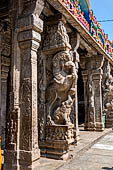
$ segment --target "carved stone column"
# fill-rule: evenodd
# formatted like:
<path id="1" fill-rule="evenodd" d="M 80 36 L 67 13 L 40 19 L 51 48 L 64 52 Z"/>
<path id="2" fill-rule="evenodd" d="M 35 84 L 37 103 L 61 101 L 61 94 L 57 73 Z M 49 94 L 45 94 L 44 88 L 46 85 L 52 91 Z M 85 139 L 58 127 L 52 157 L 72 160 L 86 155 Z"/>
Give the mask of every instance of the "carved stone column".
<path id="1" fill-rule="evenodd" d="M 82 73 L 84 85 L 84 97 L 85 113 L 85 122 L 84 126 L 85 130 L 94 131 L 95 129 L 95 115 L 94 100 L 94 92 L 93 85 L 92 74 L 91 61 L 90 57 L 87 56 L 89 55 L 84 53 L 80 58 L 80 65 L 82 69 Z"/>
<path id="2" fill-rule="evenodd" d="M 102 92 L 101 88 L 102 84 L 102 73 L 103 57 L 101 56 L 94 56 L 90 54 L 90 56 L 88 57 L 85 56 L 81 57 L 81 66 L 84 71 L 82 71 L 83 78 L 84 84 L 84 94 L 85 100 L 84 98 L 85 104 L 85 129 L 88 130 L 92 130 L 101 131 L 105 128 L 103 128 L 102 115 Z"/>
<path id="3" fill-rule="evenodd" d="M 79 60 L 79 56 L 78 51 L 77 51 L 80 45 L 80 34 L 76 32 L 73 32 L 69 34 L 70 42 L 70 43 L 72 47 L 73 56 L 75 64 L 75 71 L 77 75 L 77 77 L 75 81 L 75 90 L 76 88 L 75 93 L 75 101 L 72 108 L 71 115 L 71 119 L 74 125 L 74 136 L 75 142 L 79 141 L 79 137 L 80 139 L 79 135 L 78 120 L 78 99 L 77 88 L 78 74 L 78 70 L 79 68 L 78 63 L 80 62 Z"/>
<path id="4" fill-rule="evenodd" d="M 92 75 L 94 87 L 94 97 L 95 109 L 95 113 L 96 131 L 102 131 L 104 130 L 104 126 L 102 120 L 102 114 L 103 116 L 102 107 L 102 78 L 103 72 L 102 68 L 104 59 L 103 56 L 99 55 L 95 56 L 94 56 L 93 60 L 95 61 L 94 64 L 92 72 Z"/>
<path id="5" fill-rule="evenodd" d="M 85 112 L 85 122 L 84 127 L 87 131 L 88 127 L 88 98 L 87 87 L 88 75 L 88 71 L 82 71 L 83 80 L 84 84 L 84 98 Z"/>
<path id="6" fill-rule="evenodd" d="M 40 127 L 40 134 L 45 130 L 45 138 L 41 134 L 40 136 L 40 147 L 42 152 L 46 157 L 58 159 L 66 159 L 69 157 L 68 153 L 70 144 L 74 142 L 74 134 L 73 132 L 74 126 L 71 122 L 70 118 L 70 114 L 72 109 L 72 105 L 74 104 L 75 87 L 75 82 L 77 78 L 73 54 L 70 52 L 71 46 L 69 43 L 69 37 L 67 33 L 66 26 L 66 19 L 61 15 L 59 14 L 47 19 L 45 24 L 46 24 L 45 30 L 47 31 L 44 40 L 42 47 L 42 57 L 43 63 L 42 67 L 44 71 L 40 77 L 39 90 L 40 88 L 39 108 L 39 120 L 41 120 Z M 42 111 L 41 105 L 46 101 L 46 117 L 44 115 L 44 108 Z M 46 74 L 44 77 L 44 73 Z M 44 90 L 46 90 L 45 92 L 44 94 Z M 45 120 L 46 119 L 46 124 L 44 118 Z"/>
<path id="7" fill-rule="evenodd" d="M 24 6 L 20 10 L 20 5 L 17 9 L 16 7 L 17 13 L 15 13 L 16 18 L 13 17 L 12 40 L 12 71 L 10 101 L 10 105 L 8 113 L 7 126 L 7 136 L 6 140 L 7 142 L 5 153 L 5 169 L 12 170 L 30 170 L 39 169 L 39 165 L 40 151 L 38 145 L 38 132 L 37 113 L 38 115 L 37 108 L 37 53 L 41 39 L 41 35 L 40 34 L 43 30 L 43 21 L 39 17 L 42 11 L 43 7 L 43 1 L 34 0 L 28 1 L 24 0 L 22 4 Z M 21 14 L 22 11 L 22 16 Z"/>
<path id="8" fill-rule="evenodd" d="M 2 132 L 1 121 L 1 59 L 0 61 L 0 137 Z M 1 33 L 0 35 L 0 59 L 1 57 L 2 46 L 1 39 Z"/>
<path id="9" fill-rule="evenodd" d="M 94 91 L 95 95 L 95 112 L 96 116 L 95 114 L 96 118 L 95 116 L 96 126 L 96 131 L 100 131 L 104 130 L 104 128 L 102 120 L 102 113 L 103 115 L 102 110 L 102 88 L 101 90 L 102 82 L 102 70 L 98 71 L 94 71 L 93 74 Z"/>
<path id="10" fill-rule="evenodd" d="M 9 69 L 10 63 L 10 58 L 9 58 L 2 56 L 1 59 L 1 120 L 2 134 L 1 133 L 2 141 L 2 146 L 5 147 L 5 137 L 6 121 L 6 115 L 7 99 L 7 93 L 8 81 L 7 81 Z"/>
<path id="11" fill-rule="evenodd" d="M 103 68 L 103 72 L 102 85 L 103 89 L 102 87 L 103 93 L 103 111 L 106 116 L 105 124 L 107 128 L 111 128 L 113 124 L 113 79 L 111 67 L 110 62 L 105 60 Z"/>
<path id="12" fill-rule="evenodd" d="M 0 111 L 0 135 L 2 138 L 1 142 L 2 144 L 2 150 L 5 146 L 5 137 L 6 121 L 6 113 L 7 97 L 7 89 L 8 83 L 7 81 L 9 69 L 10 63 L 10 48 L 11 44 L 10 39 L 10 25 L 8 21 L 4 20 L 3 19 L 0 23 L 0 48 L 1 46 L 0 51 L 0 108 L 1 106 Z"/>
<path id="13" fill-rule="evenodd" d="M 38 139 L 37 118 L 37 68 L 37 52 L 39 45 L 39 43 L 41 40 L 40 32 L 43 30 L 43 24 L 42 20 L 38 17 L 34 15 L 28 17 L 20 19 L 18 22 L 20 27 L 18 31 L 19 31 L 18 38 L 20 48 L 21 60 L 20 84 L 20 140 L 19 138 L 20 159 L 19 163 L 20 165 L 20 169 L 23 170 L 27 169 L 31 170 L 38 169 L 38 161 L 40 157 L 40 151 L 38 145 Z M 27 25 L 28 29 L 24 29 L 24 25 Z"/>
<path id="14" fill-rule="evenodd" d="M 17 4 L 13 6 L 13 3 L 12 3 L 10 9 L 11 10 L 9 15 L 10 19 L 11 27 L 10 29 L 11 33 L 10 40 L 11 38 L 11 68 L 10 77 L 10 81 L 8 85 L 8 101 L 6 119 L 6 136 L 4 158 L 5 161 L 4 166 L 5 169 L 14 170 L 18 170 L 19 168 L 19 127 L 20 117 L 19 100 L 19 96 L 20 78 L 20 52 L 18 44 L 17 37 L 18 36 L 16 23 L 17 21 L 17 11 L 16 5 L 18 5 L 18 3 L 15 3 Z M 13 2 L 15 1 L 11 1 Z"/>

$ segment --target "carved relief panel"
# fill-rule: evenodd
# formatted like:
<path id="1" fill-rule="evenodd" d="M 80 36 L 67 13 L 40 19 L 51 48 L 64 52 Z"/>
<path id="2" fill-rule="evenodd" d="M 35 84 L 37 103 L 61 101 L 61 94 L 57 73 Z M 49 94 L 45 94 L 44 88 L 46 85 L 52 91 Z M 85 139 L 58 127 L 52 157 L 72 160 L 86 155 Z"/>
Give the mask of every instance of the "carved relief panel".
<path id="1" fill-rule="evenodd" d="M 75 84 L 77 77 L 77 75 L 75 65 L 73 58 L 73 54 L 71 51 L 71 46 L 69 43 L 69 37 L 66 30 L 65 23 L 62 19 L 58 20 L 53 24 L 49 21 L 47 21 L 45 30 L 46 34 L 43 38 L 43 43 L 41 46 L 40 51 L 38 55 L 39 56 L 39 60 L 38 64 L 39 72 L 38 78 L 39 82 L 38 86 L 39 88 L 38 105 L 39 115 L 39 136 L 41 141 L 46 139 L 46 137 L 48 134 L 46 127 L 48 126 L 49 128 L 53 126 L 58 126 L 65 125 L 67 126 L 72 124 L 70 119 L 70 115 L 74 101 L 74 97 L 76 89 L 75 88 Z"/>
<path id="2" fill-rule="evenodd" d="M 113 118 L 113 76 L 111 74 L 111 70 L 110 63 L 107 61 L 105 61 L 103 69 L 103 77 L 102 81 L 103 93 L 103 110 L 105 114 L 106 112 L 106 118 L 108 119 Z"/>

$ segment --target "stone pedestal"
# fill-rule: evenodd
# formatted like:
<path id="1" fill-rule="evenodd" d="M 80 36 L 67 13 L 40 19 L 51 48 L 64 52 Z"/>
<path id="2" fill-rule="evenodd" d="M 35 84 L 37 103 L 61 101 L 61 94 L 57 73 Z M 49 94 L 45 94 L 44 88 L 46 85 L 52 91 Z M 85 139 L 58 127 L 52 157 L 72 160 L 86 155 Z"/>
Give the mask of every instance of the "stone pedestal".
<path id="1" fill-rule="evenodd" d="M 105 121 L 105 127 L 108 128 L 112 128 L 113 126 L 113 111 L 111 111 L 111 115 L 108 115 L 110 116 L 106 118 Z"/>
<path id="2" fill-rule="evenodd" d="M 46 143 L 41 143 L 42 152 L 43 156 L 47 156 L 45 157 L 50 158 L 56 159 L 65 160 L 69 159 L 69 148 L 72 143 L 74 143 L 75 139 L 74 141 L 73 129 L 74 131 L 74 125 L 53 125 L 51 126 L 47 126 L 46 129 Z M 45 148 L 46 148 L 46 152 L 45 149 L 43 153 L 43 148 Z"/>

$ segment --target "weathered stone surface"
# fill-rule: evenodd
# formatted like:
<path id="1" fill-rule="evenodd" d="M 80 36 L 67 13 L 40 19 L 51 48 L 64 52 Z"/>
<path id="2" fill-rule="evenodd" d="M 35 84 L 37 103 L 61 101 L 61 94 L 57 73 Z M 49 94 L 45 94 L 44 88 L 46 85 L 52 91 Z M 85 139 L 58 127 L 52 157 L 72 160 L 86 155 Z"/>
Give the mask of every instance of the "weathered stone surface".
<path id="1" fill-rule="evenodd" d="M 0 107 L 0 126 L 4 127 L 0 129 L 0 134 L 2 133 L 2 141 L 6 143 L 5 156 L 5 169 L 12 170 L 35 170 L 39 169 L 40 147 L 42 156 L 58 159 L 68 159 L 68 153 L 71 144 L 77 142 L 79 139 L 78 116 L 78 102 L 79 70 L 80 70 L 84 85 L 84 99 L 83 103 L 85 106 L 85 129 L 91 131 L 100 131 L 104 130 L 103 122 L 102 120 L 103 112 L 106 113 L 106 125 L 111 127 L 113 120 L 113 102 L 112 98 L 113 72 L 112 60 L 107 58 L 107 56 L 103 66 L 103 62 L 106 54 L 104 52 L 95 42 L 87 32 L 81 30 L 83 29 L 76 20 L 69 15 L 67 11 L 64 14 L 65 9 L 60 5 L 59 1 L 54 0 L 54 4 L 49 1 L 45 3 L 45 5 L 43 0 L 28 0 L 16 1 L 12 0 L 9 4 L 9 18 L 5 17 L 0 23 Z M 4 133 L 5 123 L 6 121 L 6 141 Z M 55 11 L 54 7 L 57 9 L 62 12 Z M 94 43 L 91 47 L 90 43 Z"/>
<path id="2" fill-rule="evenodd" d="M 12 57 L 12 67 L 11 72 L 12 70 L 11 80 L 12 86 L 10 94 L 10 102 L 8 110 L 7 119 L 6 141 L 5 160 L 5 169 L 18 170 L 16 169 L 25 170 L 34 170 L 39 169 L 39 164 L 40 152 L 38 144 L 37 114 L 38 114 L 37 109 L 37 51 L 39 47 L 39 44 L 41 40 L 41 36 L 40 34 L 43 30 L 43 21 L 39 17 L 34 11 L 36 9 L 38 10 L 37 4 L 38 5 L 39 1 L 34 1 L 33 4 L 26 4 L 26 9 L 24 9 L 24 15 L 21 15 L 21 17 L 18 17 L 18 10 L 16 14 L 18 18 L 12 27 L 13 40 Z M 12 159 L 9 163 L 9 155 Z M 22 9 L 16 9 L 21 10 Z"/>
<path id="3" fill-rule="evenodd" d="M 101 89 L 102 83 L 102 75 L 103 57 L 101 56 L 91 56 L 91 60 L 90 58 L 81 57 L 81 61 L 83 69 L 85 69 L 82 73 L 83 76 L 84 86 L 85 91 L 84 92 L 85 100 L 84 98 L 85 104 L 85 110 L 86 114 L 85 119 L 85 129 L 90 130 L 94 130 L 101 131 L 103 130 L 102 115 L 102 93 Z"/>
<path id="4" fill-rule="evenodd" d="M 46 38 L 44 40 L 43 47 L 41 50 L 40 57 L 42 57 L 42 63 L 41 67 L 43 66 L 44 68 L 41 73 L 39 85 L 40 93 L 39 91 L 40 96 L 39 101 L 39 128 L 40 146 L 43 153 L 48 157 L 58 158 L 58 154 L 59 155 L 59 159 L 65 159 L 62 157 L 67 157 L 68 153 L 68 149 L 70 144 L 67 138 L 65 138 L 65 134 L 68 133 L 68 126 L 73 126 L 70 117 L 71 111 L 74 104 L 74 98 L 76 90 L 75 87 L 75 83 L 77 80 L 77 74 L 76 67 L 74 61 L 73 54 L 70 50 L 71 46 L 69 42 L 69 36 L 68 36 L 65 24 L 65 19 L 61 16 L 63 15 L 56 15 L 56 21 L 55 21 L 50 17 L 47 21 L 47 26 L 46 28 L 48 31 Z M 51 135 L 51 139 L 49 139 L 50 131 L 51 131 L 54 130 L 55 134 L 56 135 L 57 135 L 57 141 Z M 74 141 L 74 134 L 73 130 L 70 139 L 71 143 Z M 62 147 L 66 148 L 65 149 L 64 156 L 63 154 Z M 64 143 L 62 145 L 62 142 L 60 136 L 64 139 Z M 51 146 L 52 151 L 50 155 L 50 151 L 49 146 Z M 59 135 L 56 134 L 58 130 Z M 61 147 L 59 151 L 58 146 Z M 62 130 L 60 132 L 58 128 Z M 44 146 L 46 150 L 45 152 L 44 150 Z M 65 133 L 61 132 L 65 131 Z M 52 138 L 54 139 L 52 142 Z M 67 127 L 67 129 L 64 128 Z"/>
<path id="5" fill-rule="evenodd" d="M 104 66 L 103 83 L 102 85 L 103 89 L 103 111 L 105 115 L 106 113 L 106 127 L 112 127 L 113 123 L 113 76 L 111 74 L 111 70 L 110 65 L 108 61 L 105 61 Z"/>

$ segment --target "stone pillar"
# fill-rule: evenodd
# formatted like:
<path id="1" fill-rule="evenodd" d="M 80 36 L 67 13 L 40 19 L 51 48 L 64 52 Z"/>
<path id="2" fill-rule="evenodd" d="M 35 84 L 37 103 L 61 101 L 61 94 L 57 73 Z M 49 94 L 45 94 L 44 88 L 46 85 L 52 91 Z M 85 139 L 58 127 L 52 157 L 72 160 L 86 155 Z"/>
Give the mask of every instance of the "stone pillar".
<path id="1" fill-rule="evenodd" d="M 88 71 L 82 71 L 83 80 L 84 84 L 84 98 L 85 112 L 85 120 L 84 129 L 87 130 L 88 128 L 88 100 L 87 87 L 88 75 Z"/>
<path id="2" fill-rule="evenodd" d="M 109 62 L 110 61 L 105 60 L 103 68 L 103 75 L 102 82 L 103 98 L 103 111 L 105 115 L 106 119 L 105 120 L 105 125 L 107 128 L 111 128 L 113 124 L 113 79 L 112 72 L 112 68 Z"/>
<path id="3" fill-rule="evenodd" d="M 95 56 L 94 56 L 93 60 L 95 61 L 94 64 L 92 72 L 92 76 L 94 88 L 94 97 L 95 109 L 95 113 L 96 131 L 103 131 L 104 129 L 104 127 L 102 119 L 103 114 L 102 105 L 102 78 L 103 72 L 102 68 L 104 60 L 103 56 L 99 55 Z"/>
<path id="4" fill-rule="evenodd" d="M 84 126 L 85 130 L 94 131 L 95 129 L 95 113 L 94 98 L 94 91 L 93 87 L 92 72 L 88 70 L 87 71 L 83 71 L 82 73 L 84 84 L 84 95 L 85 111 L 85 124 Z"/>
<path id="5" fill-rule="evenodd" d="M 40 34 L 43 30 L 43 21 L 39 17 L 43 8 L 43 1 L 33 0 L 35 1 L 24 1 L 23 4 L 24 5 L 22 9 L 17 9 L 17 13 L 15 14 L 16 18 L 15 20 L 13 17 L 12 39 L 12 65 L 11 84 L 10 103 L 9 110 L 7 116 L 7 129 L 5 157 L 5 169 L 12 170 L 30 170 L 39 169 L 39 165 L 40 151 L 38 146 L 38 142 L 37 115 L 38 114 L 37 109 L 37 53 L 41 39 L 41 35 Z M 22 15 L 20 14 L 22 10 Z"/>
<path id="6" fill-rule="evenodd" d="M 69 159 L 69 149 L 70 145 L 74 142 L 74 132 L 73 134 L 74 126 L 72 122 L 71 124 L 70 116 L 73 104 L 74 104 L 75 88 L 75 82 L 77 78 L 73 54 L 70 52 L 71 46 L 69 43 L 69 37 L 67 33 L 66 26 L 66 20 L 61 14 L 57 14 L 57 15 L 50 17 L 46 21 L 45 26 L 46 24 L 45 30 L 47 31 L 44 40 L 42 47 L 43 59 L 42 57 L 43 62 L 41 66 L 43 69 L 41 69 L 41 73 L 39 86 L 40 90 L 39 109 L 39 120 L 41 120 L 40 125 L 40 135 L 45 129 L 45 140 L 41 134 L 40 137 L 40 146 L 41 150 L 46 157 L 58 159 Z M 46 122 L 45 124 L 44 109 L 42 111 L 41 104 L 46 101 Z M 43 72 L 44 68 L 45 66 L 45 71 Z M 44 67 L 44 62 L 46 64 Z"/>
<path id="7" fill-rule="evenodd" d="M 75 81 L 75 90 L 76 88 L 75 93 L 75 101 L 73 105 L 73 108 L 71 114 L 71 118 L 74 125 L 74 137 L 76 144 L 78 140 L 79 141 L 80 136 L 79 138 L 79 135 L 78 120 L 78 97 L 77 90 L 78 92 L 77 88 L 78 74 L 78 70 L 79 66 L 78 63 L 80 62 L 79 59 L 79 55 L 78 51 L 77 51 L 80 45 L 80 34 L 77 32 L 73 32 L 69 34 L 70 42 L 72 48 L 73 56 L 75 64 L 75 71 L 77 75 L 77 79 Z"/>
<path id="8" fill-rule="evenodd" d="M 102 73 L 103 57 L 101 56 L 94 55 L 94 56 L 90 54 L 90 57 L 86 57 L 86 56 L 81 57 L 81 66 L 83 70 L 82 73 L 84 84 L 84 89 L 85 113 L 85 129 L 88 130 L 92 130 L 101 131 L 105 128 L 103 128 L 102 115 L 102 92 L 101 88 L 102 84 Z"/>
<path id="9" fill-rule="evenodd" d="M 7 79 L 9 70 L 10 62 L 10 44 L 11 46 L 10 41 L 10 25 L 8 21 L 2 20 L 0 23 L 0 136 L 2 137 L 1 141 L 2 149 L 4 149 L 5 145 L 5 136 L 6 120 L 6 113 L 7 97 L 7 86 L 8 84 Z"/>
<path id="10" fill-rule="evenodd" d="M 95 98 L 94 96 L 95 108 L 95 116 L 96 126 L 95 124 L 96 128 L 96 131 L 103 131 L 104 129 L 103 123 L 102 120 L 102 114 L 103 116 L 102 107 L 102 70 L 100 69 L 101 70 L 97 70 L 93 71 L 93 78 L 94 90 L 94 94 Z"/>
<path id="11" fill-rule="evenodd" d="M 6 114 L 7 98 L 7 91 L 8 81 L 7 81 L 9 69 L 10 63 L 10 58 L 9 58 L 2 56 L 1 59 L 1 123 L 2 135 L 1 133 L 2 141 L 2 147 L 5 147 L 5 137 L 6 121 Z"/>
<path id="12" fill-rule="evenodd" d="M 20 53 L 17 40 L 18 33 L 17 32 L 17 27 L 15 26 L 16 16 L 17 9 L 13 10 L 12 14 L 10 14 L 11 20 L 11 42 L 11 68 L 10 77 L 10 81 L 8 85 L 8 93 L 9 91 L 8 97 L 8 101 L 6 119 L 6 141 L 4 156 L 5 164 L 4 162 L 4 167 L 5 169 L 14 170 L 18 170 L 19 168 L 19 128 L 20 117 L 19 98 L 20 79 Z"/>
<path id="13" fill-rule="evenodd" d="M 20 49 L 21 60 L 20 77 L 20 131 L 19 148 L 20 152 L 19 161 L 20 170 L 27 170 L 27 169 L 31 170 L 38 169 L 39 165 L 40 151 L 38 145 L 38 139 L 37 118 L 37 68 L 37 52 L 39 45 L 39 43 L 41 40 L 40 32 L 42 31 L 43 24 L 42 20 L 38 17 L 34 15 L 23 18 L 18 21 L 20 27 L 18 31 L 19 31 L 18 38 Z M 24 27 L 25 23 L 26 24 L 28 28 L 26 30 Z M 32 25 L 32 30 L 31 28 Z"/>
<path id="14" fill-rule="evenodd" d="M 0 61 L 0 137 L 2 133 L 1 118 L 1 59 Z M 1 39 L 1 34 L 0 36 L 0 59 L 1 57 L 2 46 Z"/>

